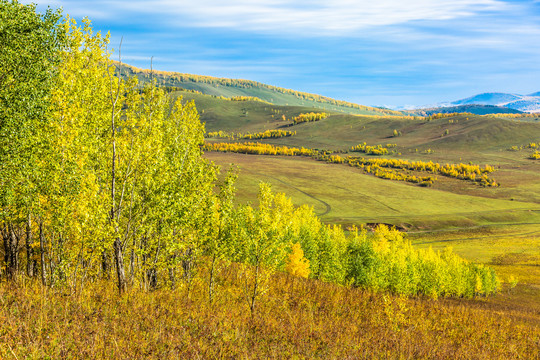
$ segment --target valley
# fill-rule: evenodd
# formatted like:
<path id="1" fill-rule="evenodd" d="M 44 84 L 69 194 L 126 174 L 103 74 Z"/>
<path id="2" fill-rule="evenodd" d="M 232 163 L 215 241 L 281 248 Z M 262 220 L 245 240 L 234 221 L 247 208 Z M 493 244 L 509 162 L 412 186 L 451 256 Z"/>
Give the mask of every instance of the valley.
<path id="1" fill-rule="evenodd" d="M 324 222 L 349 227 L 383 223 L 395 226 L 406 233 L 416 247 L 441 250 L 450 245 L 456 253 L 471 261 L 491 265 L 498 271 L 505 286 L 515 277 L 519 285 L 510 293 L 502 293 L 489 301 L 492 305 L 531 315 L 534 322 L 540 321 L 540 271 L 540 162 L 527 158 L 532 151 L 525 146 L 540 141 L 540 123 L 535 118 L 492 115 L 457 114 L 433 119 L 410 117 L 331 114 L 323 120 L 284 127 L 285 120 L 314 109 L 263 104 L 256 102 L 229 102 L 198 94 L 181 93 L 185 100 L 195 101 L 208 132 L 223 130 L 233 133 L 248 130 L 253 132 L 275 129 L 294 130 L 295 135 L 281 138 L 261 139 L 255 141 L 279 146 L 330 150 L 343 157 L 348 155 L 441 163 L 469 163 L 494 166 L 495 170 L 490 176 L 496 179 L 498 187 L 483 187 L 470 182 L 438 175 L 431 187 L 421 187 L 415 184 L 378 178 L 355 167 L 318 161 L 307 157 L 242 154 L 231 152 L 208 152 L 204 155 L 224 169 L 233 164 L 239 168 L 238 199 L 243 202 L 256 202 L 259 181 L 271 183 L 273 190 L 290 196 L 296 205 L 308 204 Z M 365 142 L 370 145 L 394 143 L 391 153 L 381 156 L 352 153 L 349 148 Z M 209 142 L 243 142 L 239 140 L 209 138 Z M 408 171 L 418 176 L 428 175 L 422 172 Z M 395 128 L 402 136 L 392 136 Z M 217 108 L 224 113 L 220 118 Z M 516 145 L 523 149 L 511 150 Z"/>

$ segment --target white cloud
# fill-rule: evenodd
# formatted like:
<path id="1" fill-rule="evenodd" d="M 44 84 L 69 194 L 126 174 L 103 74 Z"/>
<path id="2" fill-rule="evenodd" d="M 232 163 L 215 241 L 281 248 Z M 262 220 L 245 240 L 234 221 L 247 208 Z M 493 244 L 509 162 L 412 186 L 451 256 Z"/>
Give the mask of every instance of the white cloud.
<path id="1" fill-rule="evenodd" d="M 468 16 L 485 11 L 501 10 L 506 7 L 505 3 L 498 0 L 417 0 L 410 1 L 396 0 L 363 1 L 353 0 L 336 0 L 332 1 L 322 0 L 311 1 L 301 0 L 293 3 L 283 0 L 266 0 L 256 1 L 234 0 L 227 1 L 217 0 L 200 0 L 187 3 L 170 0 L 156 0 L 149 7 L 147 2 L 131 2 L 132 9 L 145 7 L 149 11 L 159 12 L 164 11 L 185 16 L 191 25 L 209 27 L 237 28 L 245 30 L 268 32 L 297 32 L 307 34 L 343 35 L 376 26 L 397 25 L 419 20 L 446 20 Z"/>
<path id="2" fill-rule="evenodd" d="M 408 1 L 398 0 L 300 0 L 293 2 L 286 0 L 205 0 L 189 1 L 167 0 L 93 0 L 52 0 L 54 6 L 63 5 L 67 13 L 77 16 L 92 14 L 94 18 L 113 18 L 134 14 L 161 15 L 160 22 L 166 18 L 169 23 L 185 26 L 232 28 L 240 30 L 270 33 L 294 33 L 300 35 L 346 35 L 373 27 L 403 24 L 416 21 L 429 20 L 449 20 L 473 15 L 487 11 L 504 11 L 509 5 L 500 0 L 412 0 Z M 50 0 L 36 0 L 41 4 L 51 4 Z"/>

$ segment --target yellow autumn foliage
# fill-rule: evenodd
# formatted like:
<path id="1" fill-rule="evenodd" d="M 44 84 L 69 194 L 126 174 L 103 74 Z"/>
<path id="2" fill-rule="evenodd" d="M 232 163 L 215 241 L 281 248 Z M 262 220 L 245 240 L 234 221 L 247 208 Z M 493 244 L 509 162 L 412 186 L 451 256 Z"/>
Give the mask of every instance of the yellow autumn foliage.
<path id="1" fill-rule="evenodd" d="M 309 260 L 304 257 L 304 253 L 299 243 L 295 243 L 292 247 L 292 252 L 289 256 L 288 261 L 286 268 L 287 272 L 293 275 L 306 278 L 308 277 L 310 273 L 309 264 Z"/>

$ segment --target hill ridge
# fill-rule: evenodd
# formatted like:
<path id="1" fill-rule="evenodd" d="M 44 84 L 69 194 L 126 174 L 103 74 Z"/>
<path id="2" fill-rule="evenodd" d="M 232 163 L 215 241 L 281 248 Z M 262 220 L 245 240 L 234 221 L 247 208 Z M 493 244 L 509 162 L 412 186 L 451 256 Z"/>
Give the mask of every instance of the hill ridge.
<path id="1" fill-rule="evenodd" d="M 204 94 L 217 95 L 221 92 L 217 89 L 221 86 L 231 88 L 241 89 L 244 95 L 259 97 L 249 92 L 249 89 L 263 89 L 278 94 L 288 95 L 302 101 L 331 105 L 338 108 L 344 112 L 356 113 L 361 112 L 372 112 L 387 115 L 404 115 L 401 111 L 363 105 L 336 99 L 321 95 L 304 92 L 299 91 L 266 84 L 252 80 L 242 79 L 223 78 L 204 75 L 199 75 L 168 71 L 142 69 L 122 62 L 121 67 L 121 71 L 127 75 L 136 76 L 141 82 L 148 82 L 152 76 L 161 86 L 167 86 L 178 87 L 190 90 L 197 90 Z M 269 101 L 276 105 L 288 105 L 277 101 L 271 101 L 273 98 L 263 98 L 262 100 Z M 193 84 L 205 84 L 199 89 L 193 89 Z M 207 89 L 209 85 L 212 89 Z M 346 111 L 348 110 L 357 110 L 355 111 Z"/>

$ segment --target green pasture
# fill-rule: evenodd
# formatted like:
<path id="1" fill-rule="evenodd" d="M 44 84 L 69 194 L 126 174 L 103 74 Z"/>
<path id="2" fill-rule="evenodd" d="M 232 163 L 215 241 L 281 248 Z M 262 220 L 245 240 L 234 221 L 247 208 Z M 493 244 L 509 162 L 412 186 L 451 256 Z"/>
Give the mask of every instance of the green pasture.
<path id="1" fill-rule="evenodd" d="M 478 192 L 485 196 L 477 196 L 461 194 L 430 188 L 424 188 L 406 183 L 380 179 L 363 173 L 359 170 L 340 164 L 327 164 L 307 158 L 261 156 L 225 153 L 207 153 L 206 157 L 225 167 L 232 162 L 241 169 L 237 186 L 241 201 L 255 201 L 259 180 L 271 183 L 275 191 L 283 192 L 290 196 L 296 204 L 309 204 L 324 221 L 345 224 L 360 224 L 380 222 L 396 225 L 406 229 L 432 229 L 468 227 L 496 223 L 517 223 L 540 222 L 540 204 L 531 202 L 501 199 L 490 197 L 498 189 L 490 188 L 477 188 Z M 457 183 L 461 181 L 451 180 Z"/>
<path id="2" fill-rule="evenodd" d="M 283 115 L 288 119 L 303 113 L 314 111 L 312 108 L 297 106 L 278 106 L 269 104 L 259 101 L 231 101 L 205 95 L 183 92 L 176 92 L 172 96 L 182 96 L 185 101 L 194 101 L 199 111 L 201 121 L 205 123 L 206 131 L 209 132 L 220 130 L 230 132 L 257 132 L 266 130 L 279 128 L 289 122 L 281 120 Z"/>
<path id="3" fill-rule="evenodd" d="M 523 146 L 531 142 L 540 142 L 540 123 L 534 119 L 518 119 L 460 114 L 452 117 L 432 120 L 330 113 L 329 117 L 320 121 L 300 124 L 286 129 L 296 131 L 296 136 L 258 141 L 279 145 L 347 151 L 353 146 L 365 142 L 369 145 L 394 143 L 398 146 L 386 157 L 412 161 L 430 161 L 442 163 L 469 163 L 494 166 L 497 170 L 490 175 L 501 185 L 496 188 L 484 188 L 472 183 L 438 175 L 432 188 L 423 188 L 412 184 L 380 179 L 345 165 L 319 162 L 309 158 L 245 155 L 229 153 L 207 153 L 206 157 L 224 167 L 233 162 L 240 168 L 240 175 L 237 184 L 239 200 L 256 202 L 258 183 L 264 181 L 272 184 L 274 191 L 287 193 L 297 205 L 306 204 L 312 207 L 324 222 L 342 224 L 346 226 L 376 223 L 393 224 L 406 231 L 415 246 L 441 250 L 450 245 L 457 254 L 471 261 L 488 264 L 496 269 L 502 282 L 501 294 L 489 301 L 490 306 L 511 309 L 521 316 L 540 311 L 540 162 L 528 159 L 531 150 L 509 151 L 512 146 Z M 201 117 L 210 131 L 222 130 L 244 132 L 279 128 L 283 123 L 271 118 L 272 112 L 281 111 L 288 118 L 313 109 L 286 106 L 270 108 L 267 104 L 254 102 L 236 103 L 190 94 L 202 112 Z M 519 282 L 514 289 L 510 285 L 513 278 Z M 248 108 L 248 116 L 243 116 L 242 107 Z M 401 136 L 393 137 L 393 129 L 400 132 Z M 350 153 L 348 155 L 370 157 L 360 153 Z"/>
<path id="4" fill-rule="evenodd" d="M 301 124 L 292 128 L 298 132 L 294 138 L 278 139 L 281 143 L 291 145 L 302 145 L 306 147 L 336 149 L 347 149 L 356 144 L 365 142 L 369 145 L 395 143 L 403 154 L 412 154 L 416 149 L 420 153 L 428 149 L 433 150 L 439 156 L 448 158 L 447 154 L 456 160 L 460 157 L 478 157 L 475 153 L 503 151 L 514 145 L 520 145 L 540 140 L 540 123 L 522 122 L 492 117 L 465 115 L 460 115 L 450 118 L 435 119 L 430 121 L 422 119 L 409 119 L 397 117 L 384 117 L 341 115 L 333 115 L 321 121 Z M 394 138 L 393 130 L 398 130 L 402 134 Z M 447 129 L 449 135 L 444 135 Z"/>

